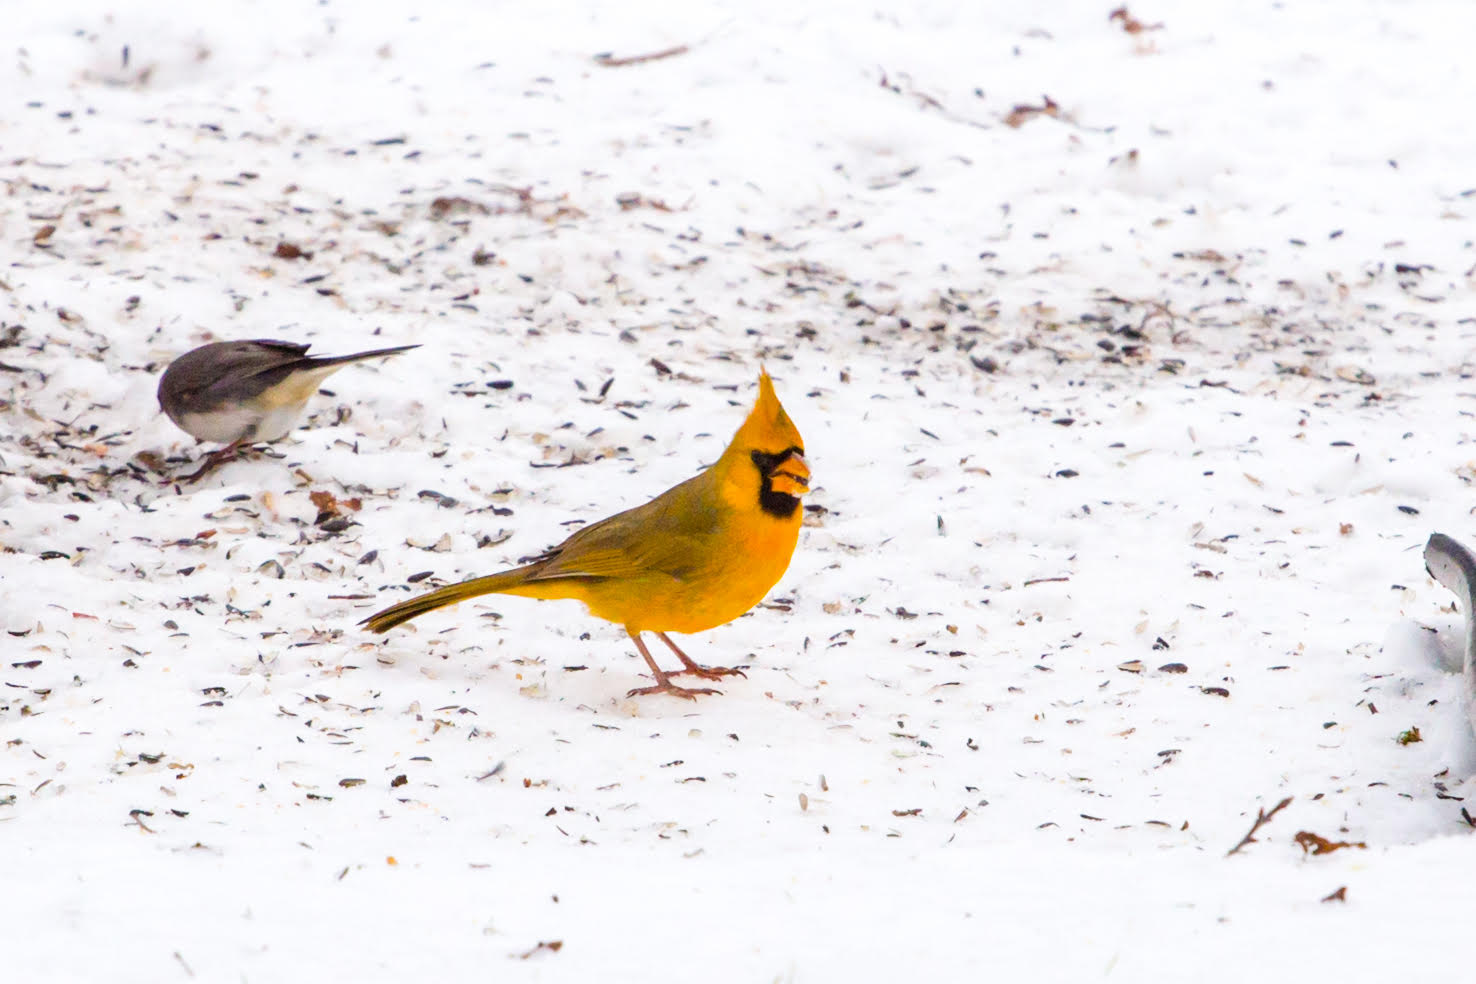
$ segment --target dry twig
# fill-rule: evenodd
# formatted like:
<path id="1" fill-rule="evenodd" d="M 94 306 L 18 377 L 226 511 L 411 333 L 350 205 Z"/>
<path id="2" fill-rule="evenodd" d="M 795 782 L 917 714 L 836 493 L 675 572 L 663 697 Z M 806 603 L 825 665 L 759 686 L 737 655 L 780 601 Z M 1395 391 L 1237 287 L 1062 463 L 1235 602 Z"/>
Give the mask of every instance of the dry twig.
<path id="1" fill-rule="evenodd" d="M 639 55 L 623 57 L 617 57 L 606 51 L 595 55 L 593 60 L 598 64 L 605 67 L 621 67 L 665 59 L 687 53 L 690 49 L 688 45 L 682 44 L 673 47 Z"/>
<path id="2" fill-rule="evenodd" d="M 1289 796 L 1282 800 L 1268 812 L 1258 809 L 1258 815 L 1251 828 L 1238 844 L 1227 853 L 1227 857 L 1235 854 L 1249 844 L 1256 842 L 1254 835 L 1260 828 L 1266 824 L 1280 811 L 1292 802 L 1293 797 Z"/>

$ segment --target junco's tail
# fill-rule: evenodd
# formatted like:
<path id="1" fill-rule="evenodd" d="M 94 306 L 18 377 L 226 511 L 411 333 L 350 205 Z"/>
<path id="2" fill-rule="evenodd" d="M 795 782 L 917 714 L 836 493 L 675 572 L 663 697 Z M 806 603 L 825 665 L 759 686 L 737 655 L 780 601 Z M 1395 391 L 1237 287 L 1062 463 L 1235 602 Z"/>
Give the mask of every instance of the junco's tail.
<path id="1" fill-rule="evenodd" d="M 419 347 L 418 343 L 337 356 L 305 356 L 302 361 L 315 367 L 335 366 L 394 354 Z"/>

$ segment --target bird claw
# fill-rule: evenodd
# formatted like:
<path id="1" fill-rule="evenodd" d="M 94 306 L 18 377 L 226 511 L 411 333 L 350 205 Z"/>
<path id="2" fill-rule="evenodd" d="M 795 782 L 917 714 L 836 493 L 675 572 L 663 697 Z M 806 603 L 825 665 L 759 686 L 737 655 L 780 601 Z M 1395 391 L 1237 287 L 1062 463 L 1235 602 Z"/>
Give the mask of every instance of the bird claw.
<path id="1" fill-rule="evenodd" d="M 664 681 L 652 686 L 646 687 L 634 688 L 627 692 L 627 697 L 632 697 L 644 695 L 665 694 L 694 701 L 699 695 L 720 695 L 721 691 L 710 688 L 685 688 L 676 686 L 668 681 Z"/>
<path id="2" fill-rule="evenodd" d="M 694 663 L 682 670 L 670 672 L 671 676 L 690 674 L 698 676 L 704 679 L 719 679 L 724 676 L 735 675 L 746 679 L 746 675 L 741 668 L 733 667 L 705 667 Z"/>
<path id="3" fill-rule="evenodd" d="M 223 462 L 208 462 L 197 470 L 187 475 L 165 479 L 159 484 L 166 487 L 177 483 L 192 484 L 211 472 Z"/>
<path id="4" fill-rule="evenodd" d="M 207 455 L 200 467 L 195 471 L 187 475 L 167 478 L 161 484 L 166 486 L 177 482 L 187 484 L 193 483 L 201 479 L 223 465 L 238 459 L 248 449 L 243 446 L 230 445 Z"/>

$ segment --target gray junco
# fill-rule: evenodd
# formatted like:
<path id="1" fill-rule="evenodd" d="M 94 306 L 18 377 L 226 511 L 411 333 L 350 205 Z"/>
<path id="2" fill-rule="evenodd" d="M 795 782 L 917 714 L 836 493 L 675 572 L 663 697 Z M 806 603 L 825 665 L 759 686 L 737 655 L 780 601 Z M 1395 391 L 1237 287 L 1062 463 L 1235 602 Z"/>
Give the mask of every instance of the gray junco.
<path id="1" fill-rule="evenodd" d="M 419 347 L 407 345 L 337 356 L 307 356 L 308 345 L 272 340 L 242 340 L 210 343 L 183 354 L 168 366 L 160 381 L 157 394 L 161 408 L 175 424 L 198 440 L 224 443 L 228 446 L 212 453 L 199 471 L 185 478 L 192 481 L 237 454 L 243 446 L 279 440 L 292 430 L 306 405 L 326 377 L 349 363 L 385 356 Z"/>

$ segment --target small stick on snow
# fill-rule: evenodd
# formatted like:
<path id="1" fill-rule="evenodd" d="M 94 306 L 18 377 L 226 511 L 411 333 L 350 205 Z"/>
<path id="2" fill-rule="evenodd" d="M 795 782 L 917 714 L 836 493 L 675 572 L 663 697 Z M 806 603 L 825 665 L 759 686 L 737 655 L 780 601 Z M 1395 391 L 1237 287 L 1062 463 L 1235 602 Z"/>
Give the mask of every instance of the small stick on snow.
<path id="1" fill-rule="evenodd" d="M 621 67 L 664 59 L 687 53 L 690 49 L 688 45 L 682 44 L 673 47 L 639 55 L 624 57 L 617 57 L 607 52 L 601 53 L 594 56 L 595 63 L 605 67 Z"/>
<path id="2" fill-rule="evenodd" d="M 1258 809 L 1258 815 L 1250 830 L 1235 847 L 1228 851 L 1226 857 L 1233 855 L 1249 844 L 1256 842 L 1254 835 L 1260 828 L 1266 824 L 1281 810 L 1291 803 L 1293 797 L 1289 796 L 1282 800 L 1268 812 Z"/>

